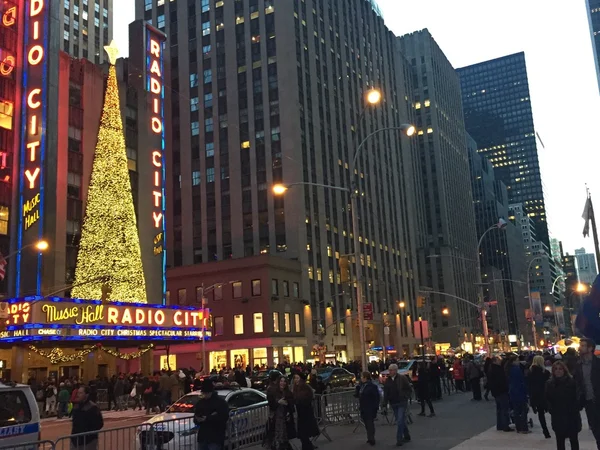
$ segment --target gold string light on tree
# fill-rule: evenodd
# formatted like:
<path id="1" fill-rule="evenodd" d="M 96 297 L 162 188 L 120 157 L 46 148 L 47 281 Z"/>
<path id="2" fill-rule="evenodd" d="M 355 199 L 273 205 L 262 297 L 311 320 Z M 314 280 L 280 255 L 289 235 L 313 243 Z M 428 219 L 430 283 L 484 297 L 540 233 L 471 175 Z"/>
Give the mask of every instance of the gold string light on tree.
<path id="1" fill-rule="evenodd" d="M 77 298 L 110 300 L 126 302 L 147 303 L 145 281 L 142 264 L 140 245 L 129 173 L 115 64 L 118 51 L 113 41 L 110 46 L 105 47 L 111 63 L 109 70 L 103 107 L 89 186 L 78 254 L 72 296 Z"/>
<path id="2" fill-rule="evenodd" d="M 155 346 L 150 343 L 149 347 L 130 353 L 122 353 L 117 350 L 115 350 L 108 348 L 104 348 L 100 343 L 97 347 L 112 356 L 125 360 L 137 359 L 150 350 Z"/>

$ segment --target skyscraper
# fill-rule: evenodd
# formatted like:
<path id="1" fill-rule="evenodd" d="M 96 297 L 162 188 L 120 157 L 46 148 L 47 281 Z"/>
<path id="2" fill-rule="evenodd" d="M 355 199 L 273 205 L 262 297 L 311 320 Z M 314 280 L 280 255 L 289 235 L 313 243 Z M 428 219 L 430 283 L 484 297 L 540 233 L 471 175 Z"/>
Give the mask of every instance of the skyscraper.
<path id="1" fill-rule="evenodd" d="M 548 247 L 550 246 L 542 181 L 537 151 L 536 136 L 533 120 L 525 59 L 525 55 L 521 52 L 459 69 L 465 117 L 465 123 L 467 131 L 477 143 L 479 152 L 487 157 L 494 165 L 496 177 L 507 185 L 510 203 L 522 203 L 535 223 L 537 238 Z"/>
<path id="2" fill-rule="evenodd" d="M 600 0 L 586 0 L 586 4 L 592 41 L 593 53 L 597 76 L 599 85 L 600 85 Z"/>
<path id="3" fill-rule="evenodd" d="M 594 253 L 586 253 L 585 248 L 575 249 L 575 256 L 577 260 L 577 272 L 579 280 L 584 283 L 593 284 L 595 279 L 598 274 L 595 257 Z"/>
<path id="4" fill-rule="evenodd" d="M 98 64 L 108 61 L 103 47 L 111 42 L 113 35 L 113 0 L 63 0 L 63 2 L 57 2 L 58 24 L 62 33 L 62 42 L 61 47 L 64 51 L 77 58 L 85 58 Z"/>
<path id="5" fill-rule="evenodd" d="M 457 301 L 454 296 L 476 303 L 477 241 L 466 137 L 461 100 L 460 83 L 454 69 L 427 29 L 399 37 L 400 45 L 412 68 L 413 99 L 416 116 L 418 155 L 420 162 L 420 176 L 424 197 L 420 208 L 423 212 L 424 226 L 418 228 L 421 235 L 419 253 L 421 272 L 421 284 L 435 292 L 428 295 L 427 316 L 431 320 L 435 340 L 456 345 L 463 339 L 460 327 L 475 328 L 477 309 L 465 302 Z M 449 306 L 449 314 L 441 313 Z"/>
<path id="6" fill-rule="evenodd" d="M 362 269 L 359 277 L 365 288 L 365 302 L 374 304 L 375 320 L 369 324 L 374 340 L 381 341 L 385 312 L 391 317 L 402 299 L 410 310 L 417 293 L 415 230 L 411 213 L 416 205 L 413 190 L 413 143 L 398 133 L 381 132 L 371 137 L 358 157 L 357 170 L 352 175 L 348 168 L 355 148 L 370 132 L 410 122 L 411 112 L 407 104 L 406 69 L 397 52 L 397 43 L 370 0 L 284 2 L 249 0 L 230 2 L 207 0 L 200 2 L 136 0 L 136 17 L 148 20 L 167 34 L 166 57 L 173 73 L 165 97 L 172 110 L 172 133 L 166 137 L 171 152 L 168 169 L 169 230 L 168 234 L 169 264 L 174 267 L 270 253 L 301 261 L 302 290 L 313 312 L 313 335 L 325 319 L 326 304 L 330 304 L 334 345 L 340 351 L 346 345 L 337 323 L 353 303 L 347 283 L 342 283 L 338 262 L 341 255 L 353 254 L 348 192 L 303 185 L 293 186 L 284 197 L 274 197 L 271 188 L 275 183 L 315 183 L 349 188 L 352 180 L 358 181 L 361 194 L 358 211 L 361 248 L 357 250 Z M 365 110 L 365 93 L 374 85 L 381 90 L 384 100 L 379 106 Z"/>
<path id="7" fill-rule="evenodd" d="M 480 257 L 488 296 L 487 300 L 495 300 L 500 297 L 498 291 L 502 292 L 505 301 L 504 305 L 499 302 L 497 311 L 493 306 L 488 317 L 491 322 L 490 328 L 505 334 L 519 334 L 519 326 L 525 326 L 524 310 L 528 307 L 525 299 L 527 292 L 525 272 L 527 264 L 520 225 L 508 221 L 504 230 L 489 232 L 482 242 Z M 492 163 L 483 156 L 477 153 L 477 145 L 469 135 L 468 140 L 474 208 L 477 227 L 477 234 L 481 235 L 501 218 L 507 220 L 509 216 L 508 194 L 505 184 L 495 178 L 495 172 Z M 500 276 L 494 277 L 493 267 L 499 270 Z"/>

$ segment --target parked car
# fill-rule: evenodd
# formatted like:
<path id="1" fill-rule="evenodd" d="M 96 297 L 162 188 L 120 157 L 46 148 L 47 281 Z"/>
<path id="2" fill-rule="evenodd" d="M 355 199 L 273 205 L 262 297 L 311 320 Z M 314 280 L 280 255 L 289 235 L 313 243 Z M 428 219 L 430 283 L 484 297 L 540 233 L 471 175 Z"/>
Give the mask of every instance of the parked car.
<path id="1" fill-rule="evenodd" d="M 156 415 L 139 426 L 137 432 L 137 449 L 142 450 L 155 450 L 159 448 L 163 450 L 195 449 L 197 440 L 197 427 L 193 420 L 195 406 L 202 396 L 201 391 L 194 391 L 182 397 L 172 405 L 163 413 Z M 259 410 L 267 405 L 266 395 L 258 390 L 247 388 L 217 386 L 214 393 L 225 399 L 230 409 L 230 419 L 239 414 L 243 414 L 254 409 Z M 253 414 L 241 421 L 235 421 L 236 427 L 234 432 L 246 436 L 259 435 L 265 431 L 265 414 Z"/>
<path id="2" fill-rule="evenodd" d="M 398 366 L 398 373 L 409 377 L 410 380 L 413 366 L 416 360 L 409 360 L 407 361 L 400 361 L 396 363 Z M 379 378 L 379 382 L 382 386 L 389 375 L 389 370 L 385 370 L 380 373 Z"/>
<path id="3" fill-rule="evenodd" d="M 318 370 L 317 375 L 327 391 L 334 388 L 353 387 L 356 382 L 356 378 L 354 374 L 345 369 L 337 367 L 326 367 Z"/>
<path id="4" fill-rule="evenodd" d="M 276 373 L 280 376 L 284 376 L 280 371 L 276 370 L 266 370 L 264 371 L 260 371 L 252 375 L 250 379 L 251 381 L 251 388 L 259 390 L 265 390 L 268 386 L 271 373 Z"/>

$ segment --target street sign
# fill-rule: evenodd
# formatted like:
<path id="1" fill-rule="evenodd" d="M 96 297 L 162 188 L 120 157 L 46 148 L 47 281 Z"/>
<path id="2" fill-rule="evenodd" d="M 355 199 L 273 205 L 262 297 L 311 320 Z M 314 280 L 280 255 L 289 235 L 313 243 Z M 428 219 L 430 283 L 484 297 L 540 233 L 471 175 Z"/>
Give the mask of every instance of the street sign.
<path id="1" fill-rule="evenodd" d="M 418 320 L 414 322 L 414 335 L 416 339 L 427 339 L 429 338 L 429 334 L 428 321 L 418 321 Z"/>
<path id="2" fill-rule="evenodd" d="M 374 317 L 373 312 L 373 304 L 371 303 L 364 303 L 363 306 L 363 316 L 364 320 L 373 320 Z"/>

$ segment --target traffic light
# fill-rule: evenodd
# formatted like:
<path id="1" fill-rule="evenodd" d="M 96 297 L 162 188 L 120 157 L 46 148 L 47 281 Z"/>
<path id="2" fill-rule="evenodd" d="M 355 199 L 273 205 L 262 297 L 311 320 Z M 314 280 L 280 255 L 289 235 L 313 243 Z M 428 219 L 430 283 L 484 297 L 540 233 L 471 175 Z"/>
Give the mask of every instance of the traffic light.
<path id="1" fill-rule="evenodd" d="M 350 279 L 349 260 L 347 256 L 341 256 L 339 260 L 339 266 L 341 282 L 346 283 L 350 281 Z"/>

